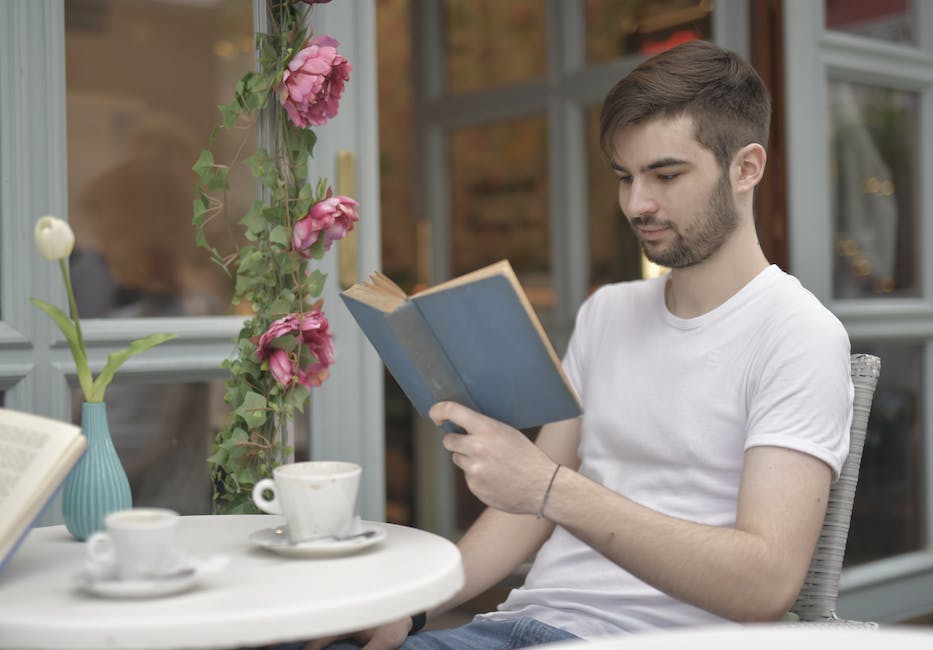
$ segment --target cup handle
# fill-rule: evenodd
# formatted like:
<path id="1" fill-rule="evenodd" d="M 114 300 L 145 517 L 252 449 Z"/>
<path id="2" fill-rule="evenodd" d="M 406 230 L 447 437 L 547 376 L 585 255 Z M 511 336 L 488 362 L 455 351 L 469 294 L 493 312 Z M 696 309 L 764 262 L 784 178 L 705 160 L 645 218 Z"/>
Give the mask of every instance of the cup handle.
<path id="1" fill-rule="evenodd" d="M 116 560 L 115 551 L 111 537 L 105 532 L 101 531 L 97 531 L 87 538 L 85 545 L 87 559 L 97 566 L 106 566 L 114 564 Z"/>
<path id="2" fill-rule="evenodd" d="M 270 478 L 264 478 L 256 483 L 252 491 L 252 499 L 257 507 L 267 513 L 272 514 L 283 514 L 275 491 L 274 480 Z M 266 499 L 263 493 L 267 490 L 271 491 L 273 496 L 272 499 Z"/>

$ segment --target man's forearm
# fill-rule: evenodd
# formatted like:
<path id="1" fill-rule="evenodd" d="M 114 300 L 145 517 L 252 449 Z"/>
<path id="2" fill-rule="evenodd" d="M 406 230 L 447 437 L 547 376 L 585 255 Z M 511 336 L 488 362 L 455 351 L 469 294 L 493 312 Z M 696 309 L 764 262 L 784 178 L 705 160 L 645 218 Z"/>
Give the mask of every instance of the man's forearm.
<path id="1" fill-rule="evenodd" d="M 703 525 L 663 515 L 615 493 L 577 473 L 562 470 L 557 474 L 544 515 L 631 573 L 673 597 L 733 620 L 771 620 L 779 618 L 793 603 L 809 562 L 825 509 L 825 493 L 828 489 L 828 469 L 814 458 L 779 449 L 785 453 L 768 454 L 771 475 L 785 474 L 780 480 L 765 477 L 762 485 L 742 485 L 747 503 L 740 504 L 736 528 Z"/>
<path id="2" fill-rule="evenodd" d="M 430 611 L 429 618 L 458 606 L 491 588 L 506 578 L 537 551 L 553 530 L 553 524 L 545 519 L 538 519 L 533 515 L 515 515 L 487 508 L 458 542 L 464 565 L 465 585 L 453 598 Z"/>

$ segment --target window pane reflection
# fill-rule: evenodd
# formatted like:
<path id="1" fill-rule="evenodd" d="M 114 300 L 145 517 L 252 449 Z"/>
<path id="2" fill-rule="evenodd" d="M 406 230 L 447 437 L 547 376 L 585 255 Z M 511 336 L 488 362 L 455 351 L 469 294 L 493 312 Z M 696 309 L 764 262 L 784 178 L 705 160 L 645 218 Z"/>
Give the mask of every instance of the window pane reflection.
<path id="1" fill-rule="evenodd" d="M 106 397 L 109 428 L 116 449 L 130 482 L 134 506 L 154 506 L 171 508 L 185 514 L 206 514 L 211 512 L 211 489 L 207 462 L 214 436 L 225 421 L 227 411 L 223 399 L 224 381 L 170 384 L 136 383 L 121 381 L 117 378 L 108 388 Z M 80 425 L 82 393 L 78 388 L 72 392 L 73 421 Z"/>
<path id="2" fill-rule="evenodd" d="M 872 404 L 845 557 L 846 565 L 850 566 L 921 549 L 927 546 L 926 529 L 925 470 L 923 459 L 925 455 L 924 426 L 923 346 L 919 344 L 853 342 L 853 350 L 879 356 L 882 361 L 882 371 Z"/>
<path id="3" fill-rule="evenodd" d="M 860 0 L 856 2 L 849 0 L 825 0 L 826 28 L 872 38 L 899 43 L 915 43 L 913 12 L 911 0 Z"/>
<path id="4" fill-rule="evenodd" d="M 493 125 L 455 130 L 450 137 L 451 255 L 453 275 L 458 275 L 505 258 L 510 260 L 542 322 L 547 328 L 555 300 L 551 276 L 547 162 L 546 122 L 542 115 Z"/>
<path id="5" fill-rule="evenodd" d="M 917 296 L 919 291 L 918 266 L 917 170 L 918 114 L 919 99 L 916 93 L 832 80 L 829 84 L 831 137 L 831 200 L 835 228 L 834 275 L 834 297 L 839 298 L 859 298 L 883 296 Z"/>
<path id="6" fill-rule="evenodd" d="M 606 283 L 636 279 L 642 276 L 640 246 L 619 206 L 617 176 L 612 172 L 599 144 L 599 106 L 586 110 L 587 152 L 588 241 L 590 261 L 589 282 L 591 291 Z"/>
<path id="7" fill-rule="evenodd" d="M 447 90 L 452 93 L 462 93 L 510 84 L 545 79 L 547 74 L 547 10 L 540 0 L 444 0 L 444 11 Z"/>
<path id="8" fill-rule="evenodd" d="M 195 248 L 191 216 L 195 176 L 191 168 L 219 116 L 217 105 L 229 102 L 236 80 L 253 65 L 252 0 L 233 0 L 212 3 L 102 2 L 95 0 L 65 0 L 69 218 L 78 238 L 72 262 L 76 296 L 83 317 L 117 317 L 225 313 L 233 282 L 210 260 L 207 252 Z M 255 198 L 255 184 L 247 171 L 237 169 L 227 201 L 233 214 Z M 215 147 L 218 161 L 230 161 L 240 144 L 248 145 L 241 156 L 249 155 L 254 136 L 251 128 L 234 135 L 224 134 Z M 235 227 L 219 218 L 215 241 Z"/>
<path id="9" fill-rule="evenodd" d="M 624 3 L 613 0 L 586 0 L 585 10 L 586 38 L 586 63 L 603 63 L 634 54 L 650 55 L 669 49 L 683 41 L 711 38 L 711 16 L 713 9 L 713 0 L 632 0 Z"/>

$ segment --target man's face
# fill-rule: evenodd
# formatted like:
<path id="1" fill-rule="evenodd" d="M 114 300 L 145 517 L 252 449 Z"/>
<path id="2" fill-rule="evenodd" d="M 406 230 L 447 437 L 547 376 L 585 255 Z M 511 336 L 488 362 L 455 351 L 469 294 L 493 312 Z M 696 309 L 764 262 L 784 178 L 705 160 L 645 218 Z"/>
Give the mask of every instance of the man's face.
<path id="1" fill-rule="evenodd" d="M 657 264 L 671 268 L 682 268 L 701 263 L 717 252 L 737 226 L 738 218 L 729 178 L 719 167 L 713 154 L 695 140 L 692 122 L 688 117 L 669 119 L 659 119 L 625 128 L 616 135 L 612 166 L 619 178 L 619 202 L 648 259 Z"/>

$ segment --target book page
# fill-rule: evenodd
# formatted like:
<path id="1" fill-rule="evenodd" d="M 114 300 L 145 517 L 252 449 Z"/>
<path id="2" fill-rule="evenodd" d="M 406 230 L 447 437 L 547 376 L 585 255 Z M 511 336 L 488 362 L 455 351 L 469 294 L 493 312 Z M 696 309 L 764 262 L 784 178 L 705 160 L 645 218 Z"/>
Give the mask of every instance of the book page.
<path id="1" fill-rule="evenodd" d="M 357 283 L 343 292 L 347 295 L 374 308 L 387 313 L 392 312 L 407 300 L 407 296 L 402 289 L 381 272 L 375 272 L 369 276 L 369 281 Z"/>
<path id="2" fill-rule="evenodd" d="M 0 561 L 31 524 L 87 446 L 79 427 L 68 423 L 0 408 Z"/>

